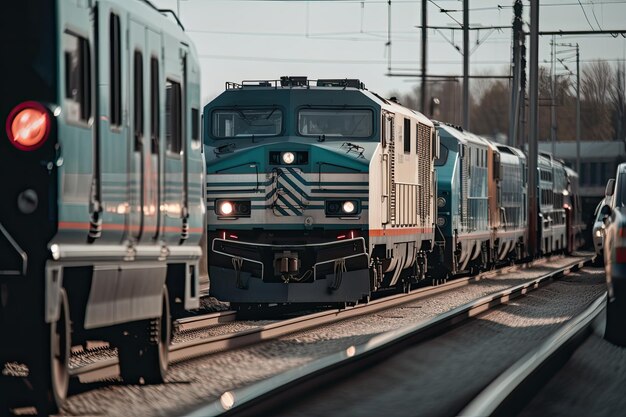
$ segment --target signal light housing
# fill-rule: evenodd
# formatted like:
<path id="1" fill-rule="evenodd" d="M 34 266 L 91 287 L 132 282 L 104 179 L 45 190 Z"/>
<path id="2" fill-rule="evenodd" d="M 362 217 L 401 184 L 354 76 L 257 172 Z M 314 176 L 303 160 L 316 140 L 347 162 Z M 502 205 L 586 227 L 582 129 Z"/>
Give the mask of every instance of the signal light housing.
<path id="1" fill-rule="evenodd" d="M 6 132 L 9 140 L 15 148 L 25 151 L 31 151 L 39 148 L 45 143 L 50 133 L 52 121 L 50 113 L 47 108 L 38 102 L 32 101 L 26 101 L 16 106 L 9 114 L 6 121 Z"/>
<path id="2" fill-rule="evenodd" d="M 223 199 L 221 200 L 217 200 L 215 206 L 215 210 L 216 214 L 220 217 L 236 218 L 237 217 L 251 217 L 251 200 L 227 200 Z"/>

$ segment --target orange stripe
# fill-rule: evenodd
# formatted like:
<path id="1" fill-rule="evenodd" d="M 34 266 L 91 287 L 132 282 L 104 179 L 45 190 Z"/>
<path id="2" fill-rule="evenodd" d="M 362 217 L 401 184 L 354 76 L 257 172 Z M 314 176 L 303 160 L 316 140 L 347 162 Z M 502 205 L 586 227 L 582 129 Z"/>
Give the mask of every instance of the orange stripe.
<path id="1" fill-rule="evenodd" d="M 89 230 L 90 226 L 88 222 L 59 222 L 59 229 L 85 230 Z M 126 226 L 122 224 L 103 224 L 102 227 L 103 230 L 115 230 L 122 231 L 126 230 Z M 176 226 L 168 226 L 163 228 L 164 231 L 169 232 L 177 232 L 181 231 L 181 228 Z M 199 227 L 197 228 L 190 228 L 189 231 L 191 233 L 203 233 L 203 227 Z M 132 231 L 138 231 L 140 227 L 136 226 L 131 226 L 130 229 Z"/>
<path id="2" fill-rule="evenodd" d="M 393 236 L 404 235 L 417 234 L 432 233 L 434 229 L 432 228 L 390 228 L 388 229 L 370 229 L 369 236 L 375 237 L 380 236 Z"/>

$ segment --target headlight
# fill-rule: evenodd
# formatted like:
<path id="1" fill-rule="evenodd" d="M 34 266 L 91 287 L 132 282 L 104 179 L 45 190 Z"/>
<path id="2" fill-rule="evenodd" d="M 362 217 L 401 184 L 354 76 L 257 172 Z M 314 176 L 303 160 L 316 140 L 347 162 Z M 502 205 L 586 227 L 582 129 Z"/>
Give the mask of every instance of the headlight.
<path id="1" fill-rule="evenodd" d="M 251 200 L 217 200 L 215 206 L 215 210 L 218 216 L 241 217 L 250 217 L 251 211 Z"/>
<path id="2" fill-rule="evenodd" d="M 351 201 L 345 201 L 343 204 L 342 208 L 344 213 L 349 214 L 350 214 L 354 213 L 356 209 L 356 205 Z"/>
<path id="3" fill-rule="evenodd" d="M 218 210 L 219 214 L 226 215 L 230 215 L 234 212 L 234 207 L 232 203 L 228 201 L 222 201 L 224 202 L 220 202 L 218 206 Z"/>
<path id="4" fill-rule="evenodd" d="M 325 202 L 325 212 L 327 216 L 335 216 L 337 217 L 345 215 L 354 215 L 358 214 L 360 210 L 359 201 L 357 200 L 329 200 Z"/>
<path id="5" fill-rule="evenodd" d="M 597 229 L 595 233 L 596 237 L 602 237 L 602 229 Z"/>
<path id="6" fill-rule="evenodd" d="M 438 217 L 437 220 L 437 225 L 440 227 L 444 226 L 446 223 L 446 219 L 443 217 Z"/>
<path id="7" fill-rule="evenodd" d="M 282 161 L 286 164 L 291 164 L 295 161 L 295 157 L 294 153 L 290 152 L 284 152 L 281 157 Z"/>
<path id="8" fill-rule="evenodd" d="M 437 200 L 437 205 L 439 208 L 443 208 L 444 207 L 446 203 L 446 199 L 442 197 L 438 197 Z"/>

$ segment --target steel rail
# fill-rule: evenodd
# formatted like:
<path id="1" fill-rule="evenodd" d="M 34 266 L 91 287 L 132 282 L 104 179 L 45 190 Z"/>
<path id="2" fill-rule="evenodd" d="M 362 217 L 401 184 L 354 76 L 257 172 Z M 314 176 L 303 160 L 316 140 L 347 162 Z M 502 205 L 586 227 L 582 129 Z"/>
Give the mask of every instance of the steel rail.
<path id="1" fill-rule="evenodd" d="M 286 335 L 294 332 L 307 330 L 324 325 L 363 315 L 370 314 L 428 297 L 492 277 L 543 264 L 548 261 L 544 258 L 535 261 L 485 272 L 476 276 L 459 278 L 437 286 L 419 288 L 405 294 L 397 294 L 344 309 L 333 309 L 281 321 L 250 329 L 245 331 L 192 340 L 170 345 L 169 360 L 171 364 L 218 352 L 235 349 Z M 70 376 L 76 377 L 82 382 L 91 382 L 103 379 L 114 378 L 119 374 L 118 358 L 109 358 L 98 362 L 70 370 Z M 578 265 L 586 261 L 576 261 L 571 265 Z M 228 317 L 233 317 L 231 312 L 224 312 L 229 313 Z"/>
<path id="2" fill-rule="evenodd" d="M 460 416 L 500 416 L 515 415 L 527 402 L 569 359 L 573 353 L 595 329 L 601 333 L 605 317 L 607 293 L 599 297 L 583 312 L 560 328 L 535 349 L 529 352 L 501 374 L 459 413 Z"/>
<path id="3" fill-rule="evenodd" d="M 519 285 L 485 296 L 415 325 L 384 333 L 374 337 L 364 344 L 350 347 L 342 351 L 243 388 L 223 393 L 219 399 L 191 411 L 183 415 L 190 417 L 223 415 L 228 416 L 251 416 L 262 415 L 283 404 L 322 385 L 331 384 L 341 378 L 349 377 L 355 371 L 381 362 L 396 352 L 429 338 L 442 333 L 461 322 L 478 315 L 490 309 L 542 286 L 558 277 L 579 269 L 590 262 L 592 258 L 586 258 Z"/>

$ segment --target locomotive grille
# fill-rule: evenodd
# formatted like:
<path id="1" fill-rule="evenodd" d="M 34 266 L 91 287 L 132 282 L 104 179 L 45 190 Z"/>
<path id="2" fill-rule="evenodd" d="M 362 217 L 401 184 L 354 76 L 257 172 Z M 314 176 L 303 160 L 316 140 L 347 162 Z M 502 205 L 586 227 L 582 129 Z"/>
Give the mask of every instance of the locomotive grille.
<path id="1" fill-rule="evenodd" d="M 463 228 L 467 228 L 468 218 L 468 208 L 469 174 L 471 154 L 471 148 L 468 148 L 468 154 L 464 155 L 462 159 L 462 178 L 461 183 L 462 187 L 461 194 L 461 223 Z"/>
<path id="2" fill-rule="evenodd" d="M 430 172 L 431 154 L 431 149 L 432 147 L 430 142 L 431 136 L 431 128 L 419 122 L 417 126 L 418 162 L 418 170 L 419 180 L 421 184 L 421 192 L 418 197 L 420 199 L 419 204 L 419 215 L 422 228 L 423 227 L 430 224 L 430 199 L 434 196 L 432 196 Z"/>
<path id="3" fill-rule="evenodd" d="M 396 195 L 395 172 L 395 126 L 392 121 L 391 137 L 389 139 L 389 161 L 390 183 L 390 198 L 389 196 L 390 204 L 389 211 L 390 221 L 392 225 L 396 225 Z"/>

